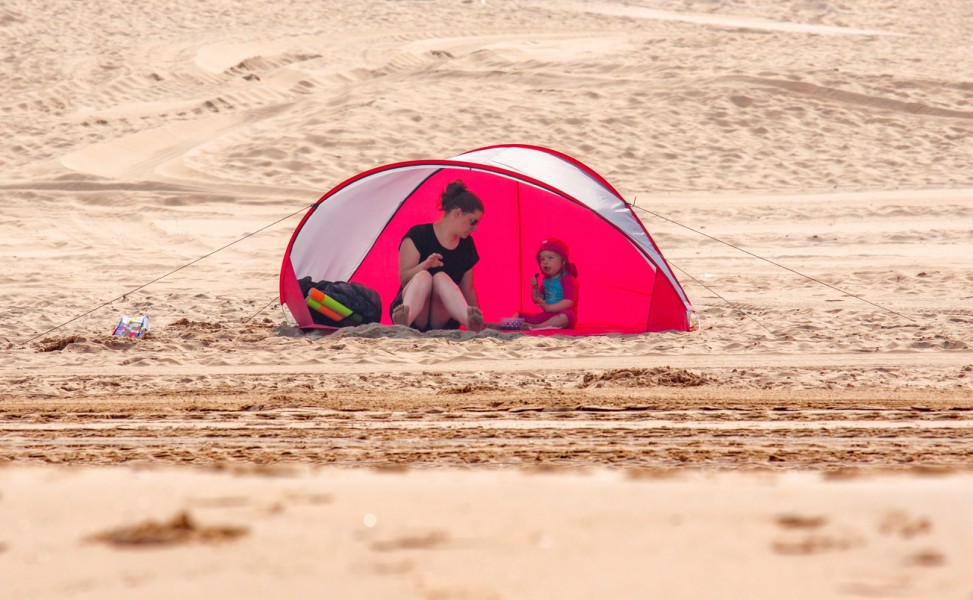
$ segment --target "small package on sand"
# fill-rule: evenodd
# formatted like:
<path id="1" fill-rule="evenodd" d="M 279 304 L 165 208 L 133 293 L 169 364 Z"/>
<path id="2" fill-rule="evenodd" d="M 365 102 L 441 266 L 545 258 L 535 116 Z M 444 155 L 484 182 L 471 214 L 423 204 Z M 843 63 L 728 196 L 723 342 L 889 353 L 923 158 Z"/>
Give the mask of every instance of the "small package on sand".
<path id="1" fill-rule="evenodd" d="M 148 316 L 129 317 L 123 315 L 115 329 L 113 335 L 127 337 L 137 339 L 141 338 L 150 328 Z"/>

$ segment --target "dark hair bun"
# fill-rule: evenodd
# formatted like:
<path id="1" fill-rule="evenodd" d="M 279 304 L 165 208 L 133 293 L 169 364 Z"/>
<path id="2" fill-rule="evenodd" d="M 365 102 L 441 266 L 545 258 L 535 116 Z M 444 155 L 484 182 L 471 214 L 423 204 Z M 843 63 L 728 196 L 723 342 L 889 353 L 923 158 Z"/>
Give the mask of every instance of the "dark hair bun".
<path id="1" fill-rule="evenodd" d="M 459 208 L 465 213 L 470 213 L 478 211 L 483 211 L 483 206 L 482 202 L 466 185 L 462 180 L 457 180 L 448 184 L 441 196 L 441 208 L 445 213 L 455 208 Z"/>
<path id="2" fill-rule="evenodd" d="M 443 195 L 454 197 L 458 195 L 468 191 L 466 184 L 461 180 L 457 180 L 447 185 Z"/>

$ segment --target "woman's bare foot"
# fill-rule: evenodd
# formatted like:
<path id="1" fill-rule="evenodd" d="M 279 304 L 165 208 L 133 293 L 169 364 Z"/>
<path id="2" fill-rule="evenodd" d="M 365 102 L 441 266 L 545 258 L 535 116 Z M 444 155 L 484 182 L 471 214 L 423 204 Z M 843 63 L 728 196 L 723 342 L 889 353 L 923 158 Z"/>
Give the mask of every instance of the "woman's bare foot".
<path id="1" fill-rule="evenodd" d="M 484 328 L 484 318 L 479 308 L 471 306 L 467 308 L 467 329 L 474 332 L 481 332 Z"/>
<path id="2" fill-rule="evenodd" d="M 402 304 L 394 309 L 391 316 L 394 324 L 409 326 L 409 306 Z"/>

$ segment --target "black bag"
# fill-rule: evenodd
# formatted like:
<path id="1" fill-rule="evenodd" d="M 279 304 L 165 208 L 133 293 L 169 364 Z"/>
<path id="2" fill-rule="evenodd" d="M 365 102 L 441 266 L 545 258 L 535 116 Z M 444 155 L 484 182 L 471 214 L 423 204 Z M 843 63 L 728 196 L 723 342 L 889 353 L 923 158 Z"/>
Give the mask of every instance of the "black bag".
<path id="1" fill-rule="evenodd" d="M 335 282 L 323 281 L 313 282 L 309 276 L 299 279 L 298 283 L 305 299 L 312 288 L 316 289 L 340 303 L 361 317 L 361 324 L 373 323 L 381 321 L 382 309 L 382 303 L 381 298 L 377 291 L 362 284 L 349 282 Z M 336 322 L 318 311 L 309 308 L 313 321 L 317 324 L 338 327 L 343 327 L 359 324 L 349 318 Z"/>

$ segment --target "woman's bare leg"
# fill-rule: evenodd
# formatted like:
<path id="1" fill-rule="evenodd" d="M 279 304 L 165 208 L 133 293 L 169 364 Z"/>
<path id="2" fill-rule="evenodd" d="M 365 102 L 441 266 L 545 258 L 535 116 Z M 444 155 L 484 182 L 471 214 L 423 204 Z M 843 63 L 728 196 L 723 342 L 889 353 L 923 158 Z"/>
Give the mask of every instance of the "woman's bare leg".
<path id="1" fill-rule="evenodd" d="M 394 309 L 392 315 L 393 324 L 411 326 L 415 323 L 418 328 L 424 328 L 428 325 L 430 317 L 429 305 L 432 294 L 432 287 L 433 277 L 426 271 L 421 271 L 412 277 L 403 290 L 403 303 Z"/>
<path id="2" fill-rule="evenodd" d="M 434 290 L 431 295 L 428 316 L 428 329 L 441 329 L 448 322 L 451 317 L 438 294 Z"/>
<path id="3" fill-rule="evenodd" d="M 484 318 L 482 312 L 478 307 L 468 306 L 467 311 L 467 320 L 466 324 L 467 329 L 476 332 L 482 331 L 485 327 Z"/>
<path id="4" fill-rule="evenodd" d="M 432 277 L 432 290 L 434 299 L 432 319 L 431 323 L 435 326 L 445 324 L 446 318 L 439 323 L 436 321 L 442 316 L 435 314 L 437 306 L 436 299 L 438 300 L 448 316 L 454 319 L 471 331 L 479 331 L 483 329 L 483 317 L 480 308 L 469 306 L 462 292 L 453 280 L 445 272 L 441 272 Z"/>

